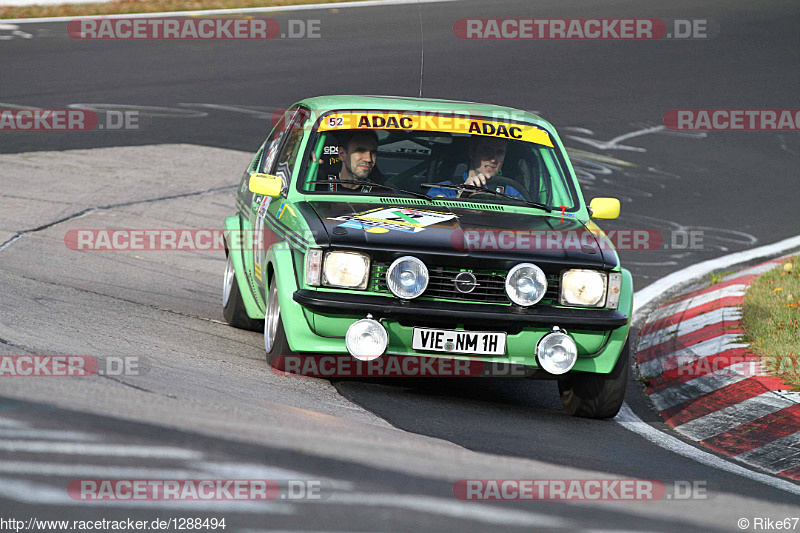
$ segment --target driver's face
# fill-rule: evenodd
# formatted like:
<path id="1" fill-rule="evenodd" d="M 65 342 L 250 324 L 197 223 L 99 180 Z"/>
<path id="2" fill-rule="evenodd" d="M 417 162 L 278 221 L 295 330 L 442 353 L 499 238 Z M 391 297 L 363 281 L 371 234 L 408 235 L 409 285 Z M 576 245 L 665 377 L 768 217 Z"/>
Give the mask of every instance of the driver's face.
<path id="1" fill-rule="evenodd" d="M 374 139 L 369 136 L 352 138 L 347 148 L 343 147 L 339 147 L 339 155 L 347 172 L 355 179 L 366 179 L 374 167 L 377 157 L 377 144 Z"/>
<path id="2" fill-rule="evenodd" d="M 492 177 L 498 174 L 502 167 L 506 153 L 506 141 L 501 139 L 487 138 L 481 138 L 478 142 L 471 154 L 470 163 L 470 169 L 483 174 L 487 177 Z"/>

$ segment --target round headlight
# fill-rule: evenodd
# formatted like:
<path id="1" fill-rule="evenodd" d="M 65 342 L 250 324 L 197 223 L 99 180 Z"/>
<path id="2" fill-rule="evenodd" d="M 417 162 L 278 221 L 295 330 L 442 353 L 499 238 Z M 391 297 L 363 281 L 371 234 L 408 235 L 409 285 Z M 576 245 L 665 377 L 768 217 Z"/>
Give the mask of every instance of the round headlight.
<path id="1" fill-rule="evenodd" d="M 368 361 L 381 356 L 385 352 L 388 345 L 388 335 L 386 331 L 380 323 L 373 319 L 367 318 L 356 321 L 348 328 L 345 339 L 348 352 L 354 357 L 360 360 Z"/>
<path id="2" fill-rule="evenodd" d="M 389 268 L 386 275 L 387 285 L 391 292 L 396 296 L 403 299 L 412 299 L 417 297 L 423 293 L 427 287 L 429 279 L 429 274 L 427 268 L 422 261 L 414 257 L 408 256 L 404 256 L 394 261 Z"/>
<path id="3" fill-rule="evenodd" d="M 522 306 L 530 306 L 535 304 L 542 299 L 547 289 L 547 282 L 545 274 L 540 268 L 535 265 L 527 263 L 523 263 L 515 266 L 509 272 L 506 278 L 505 285 L 506 292 L 509 298 L 515 303 Z"/>
<path id="4" fill-rule="evenodd" d="M 563 374 L 571 370 L 577 359 L 577 348 L 573 339 L 565 333 L 560 331 L 554 331 L 541 338 L 536 349 L 537 362 L 541 368 L 551 374 L 558 375 Z"/>
<path id="5" fill-rule="evenodd" d="M 606 274 L 602 272 L 591 270 L 574 269 L 566 272 L 562 275 L 560 304 L 565 305 L 596 306 L 599 307 L 604 305 L 606 293 Z"/>

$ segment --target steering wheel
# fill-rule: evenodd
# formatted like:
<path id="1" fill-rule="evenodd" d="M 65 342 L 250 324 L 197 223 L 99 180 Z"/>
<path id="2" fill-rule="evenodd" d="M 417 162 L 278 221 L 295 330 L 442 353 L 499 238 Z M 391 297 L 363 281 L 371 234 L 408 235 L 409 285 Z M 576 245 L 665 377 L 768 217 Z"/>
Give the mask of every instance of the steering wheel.
<path id="1" fill-rule="evenodd" d="M 522 196 L 526 201 L 532 201 L 528 190 L 520 183 L 508 177 L 498 175 L 491 178 L 487 181 L 487 186 L 507 186 L 509 185 L 515 188 Z M 472 198 L 482 196 L 492 196 L 496 198 L 496 196 L 490 193 L 484 193 L 479 191 L 474 193 L 470 197 Z"/>

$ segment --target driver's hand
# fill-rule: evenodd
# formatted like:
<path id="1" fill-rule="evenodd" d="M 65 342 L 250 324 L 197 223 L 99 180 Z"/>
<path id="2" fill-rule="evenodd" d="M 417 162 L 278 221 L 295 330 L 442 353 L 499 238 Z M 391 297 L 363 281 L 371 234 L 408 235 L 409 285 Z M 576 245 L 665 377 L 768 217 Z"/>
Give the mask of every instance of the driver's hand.
<path id="1" fill-rule="evenodd" d="M 478 187 L 485 187 L 487 182 L 489 178 L 482 173 L 478 173 L 477 175 L 469 177 L 465 180 L 464 185 L 472 185 Z"/>

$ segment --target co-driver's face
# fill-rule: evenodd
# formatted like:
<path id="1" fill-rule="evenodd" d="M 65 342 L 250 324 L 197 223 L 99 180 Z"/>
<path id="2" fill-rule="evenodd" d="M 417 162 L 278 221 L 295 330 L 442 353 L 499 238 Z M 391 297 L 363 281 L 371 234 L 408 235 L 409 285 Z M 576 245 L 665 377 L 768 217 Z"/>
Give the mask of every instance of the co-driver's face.
<path id="1" fill-rule="evenodd" d="M 351 140 L 347 149 L 339 147 L 339 154 L 344 166 L 350 174 L 357 179 L 366 179 L 374 167 L 377 157 L 377 143 L 370 137 L 356 137 Z"/>
<path id="2" fill-rule="evenodd" d="M 498 174 L 503 164 L 506 153 L 506 141 L 500 139 L 482 138 L 476 146 L 472 154 L 470 167 L 478 173 L 482 173 L 487 177 L 492 177 Z"/>

